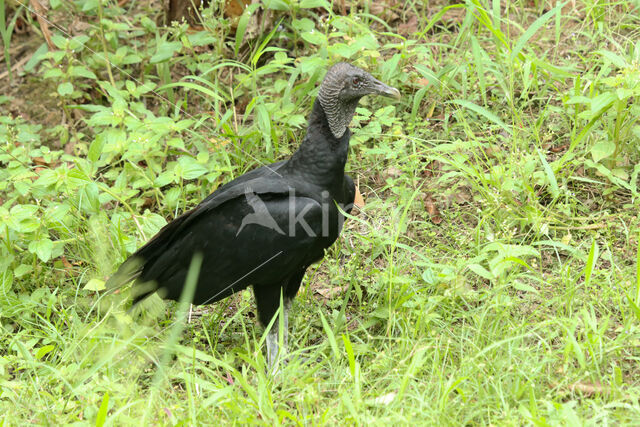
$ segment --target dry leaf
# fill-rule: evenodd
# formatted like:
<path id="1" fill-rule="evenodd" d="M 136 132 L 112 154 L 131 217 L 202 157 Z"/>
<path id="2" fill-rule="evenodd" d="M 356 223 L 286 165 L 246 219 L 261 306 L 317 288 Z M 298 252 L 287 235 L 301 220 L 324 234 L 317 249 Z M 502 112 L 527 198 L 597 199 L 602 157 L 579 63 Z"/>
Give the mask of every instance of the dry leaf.
<path id="1" fill-rule="evenodd" d="M 442 223 L 442 218 L 436 205 L 432 199 L 429 195 L 425 195 L 424 200 L 424 205 L 426 210 L 429 215 L 432 222 L 436 225 Z"/>
<path id="2" fill-rule="evenodd" d="M 67 272 L 72 272 L 73 268 L 72 264 L 69 262 L 65 256 L 61 256 L 61 261 L 64 267 Z"/>
<path id="3" fill-rule="evenodd" d="M 418 21 L 416 15 L 412 15 L 407 22 L 401 23 L 397 28 L 398 33 L 404 36 L 408 36 L 417 32 L 418 32 Z"/>
<path id="4" fill-rule="evenodd" d="M 552 147 L 548 150 L 551 151 L 553 153 L 557 153 L 565 151 L 569 146 L 569 144 L 563 144 L 563 145 L 555 147 Z"/>
<path id="5" fill-rule="evenodd" d="M 365 205 L 365 203 L 362 195 L 359 190 L 359 188 L 356 184 L 355 191 L 355 196 L 353 204 L 357 207 L 359 208 L 363 208 Z"/>
<path id="6" fill-rule="evenodd" d="M 250 4 L 252 0 L 226 0 L 225 5 L 224 13 L 225 17 L 230 18 L 237 18 L 241 16 L 246 6 Z"/>
<path id="7" fill-rule="evenodd" d="M 34 157 L 33 159 L 33 163 L 40 166 L 44 166 L 49 167 L 50 165 L 50 163 L 46 161 L 45 160 L 43 157 Z"/>
<path id="8" fill-rule="evenodd" d="M 463 21 L 466 14 L 467 10 L 466 8 L 453 8 L 448 10 L 444 14 L 441 19 L 443 23 L 451 23 L 460 25 Z"/>
<path id="9" fill-rule="evenodd" d="M 611 387 L 606 387 L 601 384 L 597 382 L 595 383 L 586 383 L 578 382 L 573 384 L 568 385 L 569 390 L 572 392 L 577 392 L 582 393 L 587 395 L 600 394 L 611 394 Z"/>
<path id="10" fill-rule="evenodd" d="M 335 296 L 339 294 L 343 293 L 347 290 L 348 286 L 346 285 L 344 286 L 339 286 L 328 288 L 319 288 L 315 289 L 315 292 L 327 299 L 331 299 Z"/>
<path id="11" fill-rule="evenodd" d="M 403 172 L 399 169 L 395 167 L 391 166 L 384 171 L 383 174 L 384 179 L 389 178 L 396 178 L 402 175 Z"/>
<path id="12" fill-rule="evenodd" d="M 51 32 L 49 29 L 48 22 L 46 18 L 46 14 L 47 10 L 36 0 L 31 0 L 30 2 L 36 15 L 40 28 L 48 46 L 51 51 L 57 50 L 51 39 Z"/>

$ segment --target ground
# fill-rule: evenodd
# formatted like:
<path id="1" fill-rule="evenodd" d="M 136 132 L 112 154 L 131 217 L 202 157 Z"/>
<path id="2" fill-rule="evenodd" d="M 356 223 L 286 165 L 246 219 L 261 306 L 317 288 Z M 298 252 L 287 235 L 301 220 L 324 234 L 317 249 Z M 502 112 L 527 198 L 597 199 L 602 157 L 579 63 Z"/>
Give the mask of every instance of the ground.
<path id="1" fill-rule="evenodd" d="M 639 424 L 640 266 L 638 204 L 640 84 L 639 2 L 531 1 L 337 2 L 334 11 L 325 1 L 271 2 L 269 11 L 249 6 L 244 15 L 225 13 L 219 1 L 203 12 L 202 26 L 163 25 L 161 6 L 155 2 L 52 1 L 39 21 L 33 3 L 3 2 L 8 24 L 2 30 L 4 70 L 0 79 L 0 425 L 85 423 L 98 425 L 181 424 L 468 424 L 535 425 Z M 186 308 L 154 298 L 129 313 L 127 288 L 105 293 L 104 281 L 122 261 L 168 221 L 199 202 L 217 186 L 261 164 L 286 158 L 299 146 L 322 73 L 336 61 L 351 61 L 402 92 L 401 102 L 365 98 L 351 125 L 353 135 L 347 168 L 365 199 L 323 261 L 308 271 L 292 310 L 289 361 L 275 378 L 266 373 L 263 330 L 255 325 L 255 308 L 249 291 L 211 306 Z"/>

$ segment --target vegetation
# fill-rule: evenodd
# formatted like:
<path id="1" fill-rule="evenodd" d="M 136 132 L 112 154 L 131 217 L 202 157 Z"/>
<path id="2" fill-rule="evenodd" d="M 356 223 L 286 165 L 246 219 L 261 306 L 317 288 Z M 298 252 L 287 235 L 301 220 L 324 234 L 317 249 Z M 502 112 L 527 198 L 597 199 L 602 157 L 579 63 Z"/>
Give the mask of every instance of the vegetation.
<path id="1" fill-rule="evenodd" d="M 288 424 L 377 424 L 402 423 L 544 425 L 623 423 L 635 425 L 640 421 L 640 270 L 639 221 L 640 55 L 638 1 L 467 0 L 463 2 L 349 2 L 346 16 L 323 0 L 264 0 L 268 12 L 249 6 L 240 18 L 224 18 L 218 1 L 202 12 L 203 28 L 157 25 L 158 10 L 147 3 L 50 0 L 51 49 L 42 43 L 41 28 L 27 3 L 1 1 L 2 61 L 13 71 L 0 76 L 0 317 L 0 425 L 43 424 Z M 290 362 L 275 379 L 266 375 L 262 330 L 255 327 L 255 309 L 249 291 L 210 307 L 183 310 L 176 304 L 151 301 L 139 317 L 127 312 L 126 289 L 116 295 L 103 292 L 104 281 L 122 261 L 169 220 L 194 205 L 221 184 L 259 165 L 286 157 L 298 146 L 319 81 L 329 64 L 349 60 L 404 93 L 400 103 L 364 99 L 351 126 L 353 134 L 348 168 L 367 204 L 352 216 L 338 242 L 305 279 L 291 318 Z M 27 36 L 13 29 L 27 26 Z"/>

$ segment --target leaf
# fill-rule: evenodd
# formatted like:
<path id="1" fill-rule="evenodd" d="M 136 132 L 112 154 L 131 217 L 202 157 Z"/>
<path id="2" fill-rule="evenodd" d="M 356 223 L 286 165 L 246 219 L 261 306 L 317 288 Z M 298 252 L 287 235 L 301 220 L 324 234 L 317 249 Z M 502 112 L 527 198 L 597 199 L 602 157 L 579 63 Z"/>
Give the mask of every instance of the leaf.
<path id="1" fill-rule="evenodd" d="M 83 289 L 86 290 L 93 291 L 97 292 L 106 289 L 105 283 L 104 281 L 99 279 L 94 278 L 89 280 L 86 284 Z"/>
<path id="2" fill-rule="evenodd" d="M 538 154 L 541 162 L 543 166 L 544 171 L 550 186 L 551 194 L 555 200 L 559 195 L 559 189 L 555 175 L 553 172 L 553 170 L 549 164 L 546 159 L 542 154 L 540 150 L 538 150 Z"/>
<path id="3" fill-rule="evenodd" d="M 57 91 L 62 97 L 69 95 L 73 93 L 73 85 L 69 82 L 65 82 L 58 85 Z"/>
<path id="4" fill-rule="evenodd" d="M 617 100 L 617 95 L 612 92 L 606 92 L 597 96 L 591 100 L 591 117 L 596 117 L 600 115 L 606 111 L 612 106 L 613 102 Z"/>
<path id="5" fill-rule="evenodd" d="M 22 70 L 29 73 L 33 71 L 35 67 L 39 64 L 44 57 L 47 52 L 48 52 L 48 48 L 47 43 L 42 43 L 27 62 Z"/>
<path id="6" fill-rule="evenodd" d="M 566 2 L 561 4 L 557 4 L 556 7 L 550 10 L 546 13 L 538 18 L 533 23 L 518 40 L 512 51 L 510 56 L 510 60 L 513 61 L 517 57 L 524 46 L 535 33 L 556 13 L 566 4 Z"/>
<path id="7" fill-rule="evenodd" d="M 526 292 L 534 293 L 535 294 L 539 294 L 539 291 L 532 286 L 521 282 L 519 280 L 515 280 L 512 285 L 515 289 Z"/>
<path id="8" fill-rule="evenodd" d="M 11 208 L 9 217 L 6 223 L 9 227 L 20 233 L 28 233 L 34 231 L 39 228 L 40 224 L 37 214 L 38 206 L 32 205 L 17 205 Z"/>
<path id="9" fill-rule="evenodd" d="M 163 227 L 168 223 L 165 218 L 158 214 L 154 213 L 150 213 L 144 217 L 144 221 L 142 225 L 143 232 L 148 236 L 154 235 Z"/>
<path id="10" fill-rule="evenodd" d="M 237 56 L 244 39 L 246 29 L 252 15 L 260 5 L 258 2 L 256 2 L 245 7 L 239 20 L 236 29 L 235 42 L 234 51 Z M 229 2 L 226 3 L 229 4 Z"/>
<path id="11" fill-rule="evenodd" d="M 70 75 L 77 77 L 83 77 L 91 79 L 97 79 L 97 77 L 92 71 L 87 68 L 83 66 L 72 66 L 69 71 Z"/>
<path id="12" fill-rule="evenodd" d="M 66 38 L 59 34 L 54 34 L 51 38 L 51 40 L 57 48 L 63 50 L 66 48 L 67 42 L 67 38 Z"/>
<path id="13" fill-rule="evenodd" d="M 109 395 L 108 392 L 105 392 L 99 409 L 96 418 L 96 427 L 102 427 L 105 423 L 108 412 Z"/>
<path id="14" fill-rule="evenodd" d="M 195 179 L 203 175 L 209 171 L 204 165 L 197 163 L 197 161 L 191 157 L 185 156 L 179 159 L 177 164 L 174 170 L 176 175 L 181 178 L 188 180 Z"/>
<path id="15" fill-rule="evenodd" d="M 421 64 L 415 64 L 414 66 L 417 71 L 428 81 L 431 86 L 438 88 L 440 85 L 440 81 L 436 74 L 426 66 Z"/>
<path id="16" fill-rule="evenodd" d="M 320 309 L 318 309 L 320 314 L 321 321 L 331 348 L 334 355 L 335 359 L 338 359 L 340 354 L 335 336 L 331 328 L 325 318 L 324 315 Z"/>
<path id="17" fill-rule="evenodd" d="M 329 4 L 326 0 L 301 0 L 299 4 L 300 9 L 301 8 L 319 8 L 321 7 L 329 11 L 331 10 L 331 6 Z"/>
<path id="18" fill-rule="evenodd" d="M 106 139 L 103 135 L 105 134 L 98 134 L 94 140 L 89 147 L 89 151 L 87 156 L 89 160 L 96 163 L 99 159 L 105 144 Z"/>
<path id="19" fill-rule="evenodd" d="M 599 162 L 603 159 L 607 158 L 614 154 L 615 150 L 615 143 L 609 140 L 605 140 L 597 143 L 592 147 L 591 152 L 592 157 L 595 162 Z"/>
<path id="20" fill-rule="evenodd" d="M 640 307 L 638 307 L 638 306 L 629 295 L 625 293 L 625 296 L 637 320 L 640 321 Z"/>
<path id="21" fill-rule="evenodd" d="M 55 345 L 46 345 L 38 349 L 35 356 L 38 360 L 42 359 L 45 355 L 49 353 L 55 349 Z"/>
<path id="22" fill-rule="evenodd" d="M 352 344 L 348 336 L 342 333 L 342 337 L 349 364 L 351 375 L 354 379 L 356 374 L 356 362 Z"/>
<path id="23" fill-rule="evenodd" d="M 610 51 L 603 51 L 601 50 L 596 52 L 597 53 L 604 57 L 606 60 L 614 65 L 618 68 L 623 69 L 629 67 L 628 63 L 625 59 L 618 55 Z"/>
<path id="24" fill-rule="evenodd" d="M 267 9 L 281 11 L 289 11 L 290 7 L 288 3 L 286 1 L 282 0 L 263 0 L 264 8 Z"/>
<path id="25" fill-rule="evenodd" d="M 161 41 L 157 48 L 156 53 L 151 57 L 150 62 L 152 64 L 163 62 L 173 57 L 174 53 L 180 50 L 182 46 L 182 44 L 178 42 L 171 42 Z"/>
<path id="26" fill-rule="evenodd" d="M 593 239 L 590 251 L 588 257 L 586 265 L 584 270 L 585 280 L 585 286 L 588 286 L 591 278 L 594 267 L 597 262 L 598 257 L 599 253 L 599 249 L 595 239 Z"/>
<path id="27" fill-rule="evenodd" d="M 21 277 L 29 273 L 34 269 L 31 265 L 21 264 L 16 268 L 14 270 L 14 276 L 17 278 Z"/>
<path id="28" fill-rule="evenodd" d="M 357 207 L 359 208 L 363 208 L 365 205 L 365 203 L 362 195 L 359 190 L 359 188 L 356 184 L 355 191 L 355 196 L 353 204 Z"/>
<path id="29" fill-rule="evenodd" d="M 29 251 L 36 254 L 41 261 L 46 262 L 51 258 L 51 254 L 53 249 L 53 242 L 48 238 L 43 238 L 39 240 L 34 241 L 29 244 Z"/>
<path id="30" fill-rule="evenodd" d="M 489 271 L 485 268 L 478 264 L 470 264 L 466 266 L 471 270 L 471 271 L 485 279 L 490 280 L 496 279 L 495 278 L 495 276 Z"/>

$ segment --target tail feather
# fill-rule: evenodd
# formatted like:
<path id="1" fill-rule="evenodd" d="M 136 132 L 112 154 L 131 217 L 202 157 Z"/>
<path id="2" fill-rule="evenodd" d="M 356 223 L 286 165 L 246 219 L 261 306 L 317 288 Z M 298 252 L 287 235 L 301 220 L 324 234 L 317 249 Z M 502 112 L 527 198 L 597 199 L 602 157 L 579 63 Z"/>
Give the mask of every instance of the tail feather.
<path id="1" fill-rule="evenodd" d="M 133 257 L 126 260 L 110 278 L 106 281 L 106 289 L 111 290 L 120 287 L 139 277 L 143 270 L 144 262 L 142 259 Z"/>

